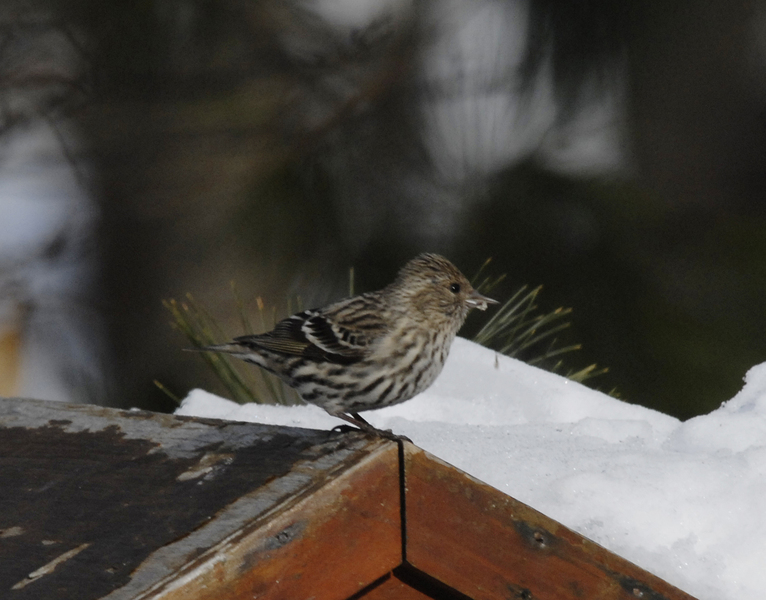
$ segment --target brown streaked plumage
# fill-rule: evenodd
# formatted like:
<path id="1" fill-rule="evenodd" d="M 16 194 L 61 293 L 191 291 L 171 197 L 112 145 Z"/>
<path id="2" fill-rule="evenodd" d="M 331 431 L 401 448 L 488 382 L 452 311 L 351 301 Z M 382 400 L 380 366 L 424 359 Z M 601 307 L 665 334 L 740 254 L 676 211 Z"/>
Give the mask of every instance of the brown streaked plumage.
<path id="1" fill-rule="evenodd" d="M 376 409 L 406 401 L 429 387 L 440 373 L 448 355 L 451 344 L 471 308 L 486 309 L 488 304 L 497 302 L 476 292 L 462 273 L 444 257 L 434 254 L 422 254 L 405 264 L 394 281 L 384 289 L 341 300 L 323 308 L 307 310 L 282 320 L 269 333 L 236 337 L 231 343 L 204 347 L 199 350 L 228 353 L 274 373 L 297 391 L 304 401 L 320 406 L 332 415 L 348 421 L 366 431 L 380 433 L 357 414 L 362 411 Z"/>

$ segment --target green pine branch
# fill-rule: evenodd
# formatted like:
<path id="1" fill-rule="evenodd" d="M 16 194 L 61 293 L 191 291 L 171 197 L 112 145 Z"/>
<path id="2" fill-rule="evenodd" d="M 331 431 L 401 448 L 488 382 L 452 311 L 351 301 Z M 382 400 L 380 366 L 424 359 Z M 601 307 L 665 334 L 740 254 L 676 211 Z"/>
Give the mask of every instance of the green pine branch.
<path id="1" fill-rule="evenodd" d="M 289 405 L 302 403 L 297 393 L 279 379 L 262 369 L 247 365 L 229 355 L 213 352 L 199 352 L 199 356 L 205 361 L 228 391 L 232 399 L 241 404 L 252 402 L 263 404 L 278 404 Z M 230 339 L 222 332 L 213 317 L 188 293 L 185 302 L 178 302 L 172 299 L 162 302 L 173 318 L 171 325 L 181 332 L 189 342 L 192 349 L 214 344 Z M 259 296 L 256 301 L 260 323 L 263 330 L 270 329 L 276 324 L 276 306 L 268 311 Z M 234 295 L 243 329 L 248 334 L 254 332 L 248 316 L 245 304 L 233 288 Z"/>
<path id="2" fill-rule="evenodd" d="M 561 347 L 556 336 L 572 324 L 564 319 L 572 313 L 571 308 L 558 308 L 548 314 L 539 312 L 536 302 L 543 286 L 538 286 L 532 289 L 524 285 L 513 294 L 500 308 L 496 309 L 492 317 L 473 337 L 473 341 L 507 356 L 521 359 L 528 363 L 565 376 L 575 381 L 582 382 L 605 373 L 609 370 L 593 364 L 579 370 L 569 369 L 564 373 L 565 366 L 561 356 L 581 349 L 580 343 Z M 474 281 L 479 281 L 473 286 L 482 293 L 489 293 L 505 276 L 492 277 L 483 274 L 491 262 L 489 258 L 482 266 Z"/>

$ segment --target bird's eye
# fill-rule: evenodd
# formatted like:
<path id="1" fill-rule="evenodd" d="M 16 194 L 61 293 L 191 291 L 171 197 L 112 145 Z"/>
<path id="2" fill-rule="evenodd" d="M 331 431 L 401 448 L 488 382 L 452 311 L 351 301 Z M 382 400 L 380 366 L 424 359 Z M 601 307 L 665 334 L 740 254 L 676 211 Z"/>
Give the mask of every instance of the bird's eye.
<path id="1" fill-rule="evenodd" d="M 451 292 L 452 292 L 456 294 L 460 292 L 461 288 L 460 284 L 456 283 L 452 283 L 449 288 Z"/>

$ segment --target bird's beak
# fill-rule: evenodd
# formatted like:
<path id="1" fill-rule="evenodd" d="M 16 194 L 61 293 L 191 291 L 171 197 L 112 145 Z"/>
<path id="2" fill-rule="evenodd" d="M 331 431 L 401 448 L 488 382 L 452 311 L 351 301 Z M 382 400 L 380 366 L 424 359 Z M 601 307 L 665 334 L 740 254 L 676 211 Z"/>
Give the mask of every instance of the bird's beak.
<path id="1" fill-rule="evenodd" d="M 487 309 L 488 304 L 498 304 L 498 301 L 485 296 L 481 294 L 477 291 L 473 290 L 466 299 L 466 303 L 469 307 L 473 308 L 477 308 L 483 311 Z"/>

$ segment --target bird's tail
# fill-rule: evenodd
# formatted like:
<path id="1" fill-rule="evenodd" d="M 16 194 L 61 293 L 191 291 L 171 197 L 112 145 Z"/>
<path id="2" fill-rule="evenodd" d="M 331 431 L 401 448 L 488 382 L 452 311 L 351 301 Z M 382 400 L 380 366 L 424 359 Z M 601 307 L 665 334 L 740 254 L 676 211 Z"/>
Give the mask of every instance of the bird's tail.
<path id="1" fill-rule="evenodd" d="M 227 354 L 231 355 L 237 358 L 256 365 L 273 372 L 266 358 L 252 349 L 242 344 L 234 343 L 228 343 L 224 344 L 212 345 L 198 347 L 184 348 L 185 351 L 200 352 L 211 352 Z"/>
<path id="2" fill-rule="evenodd" d="M 197 352 L 217 352 L 235 354 L 241 354 L 247 351 L 242 345 L 227 343 L 229 344 L 223 344 L 204 346 L 183 348 L 184 351 Z"/>

